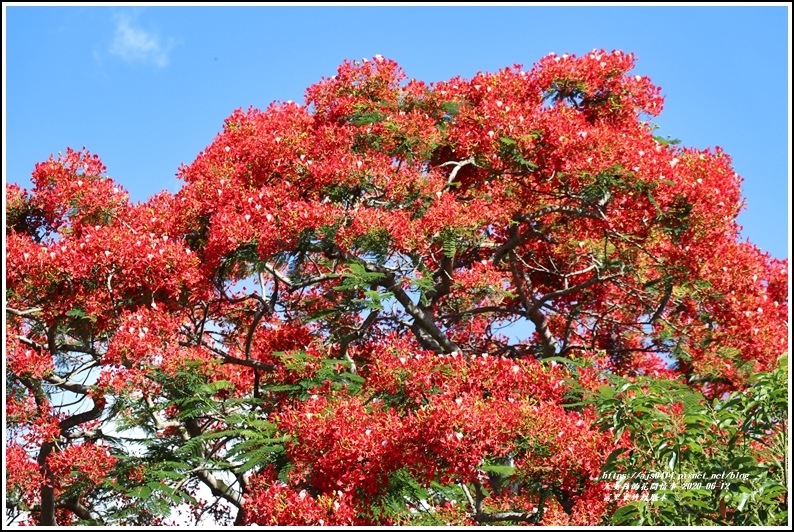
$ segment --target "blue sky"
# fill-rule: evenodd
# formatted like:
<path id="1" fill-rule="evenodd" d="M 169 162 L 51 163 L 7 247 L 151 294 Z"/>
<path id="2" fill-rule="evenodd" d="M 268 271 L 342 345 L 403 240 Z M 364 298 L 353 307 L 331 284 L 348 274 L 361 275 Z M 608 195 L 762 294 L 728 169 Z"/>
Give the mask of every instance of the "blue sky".
<path id="1" fill-rule="evenodd" d="M 536 6 L 290 7 L 29 7 L 4 4 L 4 91 L 3 178 L 27 187 L 34 164 L 59 151 L 85 146 L 102 157 L 110 175 L 130 190 L 133 200 L 143 200 L 160 189 L 178 190 L 180 183 L 174 176 L 181 163 L 190 163 L 221 129 L 223 121 L 236 107 L 266 107 L 271 101 L 302 100 L 306 87 L 333 74 L 341 61 L 381 55 L 397 60 L 409 76 L 429 82 L 488 71 L 519 63 L 529 67 L 548 52 L 583 54 L 595 48 L 620 49 L 638 55 L 636 73 L 650 76 L 666 97 L 665 111 L 656 120 L 662 135 L 681 139 L 684 145 L 702 148 L 719 145 L 732 155 L 737 172 L 745 178 L 743 189 L 748 208 L 740 217 L 745 236 L 776 257 L 789 257 L 791 168 L 790 163 L 790 8 L 784 5 L 761 7 L 540 7 Z"/>

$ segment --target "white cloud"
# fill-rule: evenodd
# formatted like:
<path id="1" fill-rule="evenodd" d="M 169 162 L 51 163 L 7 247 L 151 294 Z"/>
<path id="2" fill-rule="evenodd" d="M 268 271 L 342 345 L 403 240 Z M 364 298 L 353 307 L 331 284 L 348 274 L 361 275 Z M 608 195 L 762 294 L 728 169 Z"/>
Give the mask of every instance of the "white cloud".
<path id="1" fill-rule="evenodd" d="M 127 62 L 152 64 L 161 68 L 167 66 L 169 61 L 169 54 L 173 45 L 172 39 L 164 46 L 159 37 L 135 25 L 131 17 L 119 14 L 116 18 L 116 28 L 109 52 Z"/>

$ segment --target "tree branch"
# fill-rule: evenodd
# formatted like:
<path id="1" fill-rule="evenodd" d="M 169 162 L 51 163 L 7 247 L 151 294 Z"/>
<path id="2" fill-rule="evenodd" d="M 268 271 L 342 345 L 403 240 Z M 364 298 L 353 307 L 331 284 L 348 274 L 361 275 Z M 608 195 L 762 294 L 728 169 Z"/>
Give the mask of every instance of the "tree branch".
<path id="1" fill-rule="evenodd" d="M 623 271 L 604 277 L 600 277 L 600 272 L 597 270 L 595 275 L 586 281 L 574 286 L 548 293 L 535 301 L 531 308 L 527 311 L 537 310 L 541 308 L 543 304 L 553 299 L 574 293 L 588 287 L 598 283 L 608 281 L 619 277 L 623 275 Z"/>
<path id="2" fill-rule="evenodd" d="M 457 174 L 463 166 L 470 164 L 477 166 L 474 156 L 470 156 L 470 157 L 464 160 L 458 161 L 449 161 L 445 163 L 440 164 L 439 166 L 448 166 L 453 165 L 455 166 L 449 176 L 446 183 L 444 188 L 449 187 L 454 180 Z"/>
<path id="3" fill-rule="evenodd" d="M 517 308 L 513 308 L 506 306 L 483 306 L 457 312 L 444 314 L 439 318 L 447 320 L 454 320 L 467 315 L 475 315 L 488 313 L 501 314 L 512 314 L 526 317 L 526 313 Z"/>
<path id="4" fill-rule="evenodd" d="M 33 348 L 38 351 L 42 351 L 46 348 L 42 345 L 27 337 L 20 335 L 15 336 L 20 342 Z"/>
<path id="5" fill-rule="evenodd" d="M 389 272 L 379 284 L 395 295 L 395 298 L 414 319 L 414 323 L 436 341 L 445 352 L 449 353 L 460 351 L 459 347 L 453 342 L 448 339 L 431 318 L 428 312 L 422 309 L 416 305 L 399 285 L 395 278 L 394 273 Z"/>
<path id="6" fill-rule="evenodd" d="M 85 521 L 89 521 L 91 525 L 104 525 L 104 522 L 98 517 L 93 514 L 88 508 L 81 504 L 78 500 L 73 498 L 68 500 L 60 501 L 56 504 L 56 508 L 64 508 L 69 510 L 79 517 L 81 519 Z"/>
<path id="7" fill-rule="evenodd" d="M 62 343 L 57 345 L 58 352 L 59 351 L 76 352 L 90 355 L 95 356 L 98 354 L 96 350 L 90 347 L 87 347 L 83 345 L 75 344 Z"/>
<path id="8" fill-rule="evenodd" d="M 352 332 L 343 336 L 340 340 L 340 355 L 346 359 L 351 365 L 350 372 L 356 375 L 357 371 L 356 365 L 354 361 L 347 352 L 348 346 L 353 342 L 363 337 L 363 336 L 375 322 L 380 312 L 379 310 L 373 310 L 365 319 L 361 325 Z"/>
<path id="9" fill-rule="evenodd" d="M 70 391 L 77 394 L 88 395 L 90 392 L 90 387 L 82 384 L 67 380 L 55 374 L 51 374 L 43 378 L 45 381 L 62 389 Z"/>
<path id="10" fill-rule="evenodd" d="M 267 371 L 269 372 L 276 369 L 276 365 L 265 363 L 255 360 L 240 359 L 211 346 L 205 342 L 202 342 L 203 345 L 221 356 L 223 363 L 234 364 L 259 370 Z"/>
<path id="11" fill-rule="evenodd" d="M 65 437 L 68 435 L 67 431 L 72 428 L 79 425 L 93 420 L 99 417 L 104 409 L 104 404 L 89 397 L 94 404 L 90 410 L 73 415 L 59 422 L 59 426 L 61 430 L 61 434 Z"/>
<path id="12" fill-rule="evenodd" d="M 465 483 L 461 482 L 459 484 L 472 510 L 472 518 L 479 523 L 489 523 L 509 521 L 528 522 L 533 523 L 537 521 L 537 513 L 507 512 L 487 513 L 482 511 L 482 502 L 484 498 L 482 491 L 479 484 L 475 484 L 476 498 L 472 497 L 470 491 Z"/>
<path id="13" fill-rule="evenodd" d="M 39 313 L 43 311 L 43 307 L 36 307 L 24 310 L 18 310 L 10 307 L 6 307 L 6 312 L 14 315 L 22 317 L 34 315 Z"/>
<path id="14" fill-rule="evenodd" d="M 651 325 L 661 316 L 670 300 L 673 292 L 673 286 L 672 282 L 665 283 L 665 291 L 663 296 L 654 314 L 649 320 L 647 324 Z"/>
<path id="15" fill-rule="evenodd" d="M 544 354 L 546 357 L 555 356 L 558 348 L 558 342 L 551 332 L 548 326 L 548 322 L 545 315 L 538 309 L 528 311 L 528 316 L 531 322 L 535 325 L 536 331 L 540 336 Z"/>
<path id="16" fill-rule="evenodd" d="M 560 345 L 549 329 L 547 319 L 541 310 L 544 304 L 553 299 L 574 293 L 595 284 L 613 279 L 622 275 L 622 271 L 602 278 L 597 269 L 596 274 L 588 280 L 574 286 L 551 292 L 537 299 L 523 288 L 531 286 L 526 272 L 519 272 L 515 259 L 515 254 L 510 262 L 511 273 L 520 298 L 526 310 L 526 314 L 530 321 L 535 325 L 536 331 L 540 336 L 544 354 L 547 357 L 556 355 Z"/>
<path id="17" fill-rule="evenodd" d="M 242 508 L 243 504 L 242 493 L 237 493 L 231 487 L 221 480 L 215 477 L 205 469 L 199 468 L 192 471 L 200 481 L 209 487 L 211 492 L 214 496 L 222 498 L 233 505 L 238 508 Z M 146 400 L 157 429 L 162 430 L 173 425 L 178 428 L 183 440 L 188 441 L 192 438 L 201 436 L 203 432 L 195 419 L 186 419 L 183 426 L 180 422 L 171 423 L 161 420 L 154 410 L 155 405 L 147 395 Z M 202 447 L 202 456 L 205 451 Z"/>
<path id="18" fill-rule="evenodd" d="M 243 494 L 236 492 L 233 488 L 204 469 L 200 469 L 194 472 L 198 478 L 207 485 L 214 496 L 222 498 L 239 509 L 243 507 Z M 185 422 L 186 431 L 182 433 L 183 437 L 186 441 L 192 438 L 201 436 L 203 432 L 195 419 L 187 419 Z M 202 448 L 202 454 L 205 452 Z"/>
<path id="19" fill-rule="evenodd" d="M 462 489 L 467 500 L 472 510 L 472 512 L 475 516 L 480 514 L 480 509 L 471 494 L 467 486 L 464 482 L 460 482 L 459 484 Z"/>
<path id="20" fill-rule="evenodd" d="M 442 259 L 440 266 L 435 275 L 439 280 L 434 286 L 432 290 L 425 294 L 428 301 L 426 308 L 431 309 L 439 299 L 450 292 L 453 277 L 454 265 L 454 259 L 445 254 Z"/>

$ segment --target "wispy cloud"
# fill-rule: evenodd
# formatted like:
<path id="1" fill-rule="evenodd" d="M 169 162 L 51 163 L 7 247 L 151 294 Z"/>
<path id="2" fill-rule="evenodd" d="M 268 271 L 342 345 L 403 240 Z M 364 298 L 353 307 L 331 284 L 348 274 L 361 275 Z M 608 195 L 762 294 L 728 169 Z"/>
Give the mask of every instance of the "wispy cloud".
<path id="1" fill-rule="evenodd" d="M 164 44 L 158 36 L 135 25 L 135 21 L 128 15 L 120 14 L 115 17 L 116 27 L 114 37 L 110 47 L 109 52 L 127 62 L 136 63 L 152 64 L 161 68 L 167 66 L 169 62 L 169 54 L 174 44 L 173 39 Z"/>

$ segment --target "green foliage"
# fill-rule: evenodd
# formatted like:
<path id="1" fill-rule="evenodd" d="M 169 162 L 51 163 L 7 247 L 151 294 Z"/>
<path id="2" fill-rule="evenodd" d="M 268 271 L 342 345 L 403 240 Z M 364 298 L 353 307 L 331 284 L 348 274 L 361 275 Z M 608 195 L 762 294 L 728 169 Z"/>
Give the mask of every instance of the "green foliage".
<path id="1" fill-rule="evenodd" d="M 373 511 L 382 518 L 390 519 L 399 525 L 410 525 L 427 524 L 428 519 L 432 520 L 432 515 L 426 511 L 426 504 L 431 498 L 430 492 L 415 479 L 405 467 L 390 474 L 387 483 L 388 487 L 373 505 Z M 408 508 L 414 509 L 413 513 Z"/>
<path id="2" fill-rule="evenodd" d="M 783 355 L 774 371 L 753 375 L 749 388 L 709 402 L 701 393 L 679 382 L 641 377 L 630 381 L 621 377 L 610 376 L 610 386 L 602 386 L 589 399 L 597 406 L 603 428 L 614 428 L 617 443 L 624 432 L 630 435 L 634 448 L 614 451 L 602 468 L 603 478 L 618 478 L 617 487 L 643 490 L 638 485 L 651 474 L 659 474 L 666 484 L 653 491 L 658 500 L 633 501 L 620 508 L 611 518 L 615 525 L 722 525 L 765 526 L 786 524 L 788 516 L 788 484 L 787 420 L 788 394 L 787 355 Z"/>
<path id="3" fill-rule="evenodd" d="M 348 265 L 349 271 L 341 274 L 342 282 L 334 289 L 339 290 L 358 290 L 369 287 L 386 276 L 383 273 L 367 271 L 364 265 L 355 262 Z"/>
<path id="4" fill-rule="evenodd" d="M 503 160 L 512 162 L 519 171 L 528 173 L 537 170 L 538 166 L 534 163 L 525 158 L 521 151 L 517 141 L 508 137 L 501 137 L 498 141 L 500 154 Z"/>
<path id="5" fill-rule="evenodd" d="M 262 386 L 265 392 L 282 393 L 287 393 L 296 400 L 305 401 L 323 387 L 332 392 L 346 390 L 351 394 L 358 394 L 365 379 L 351 372 L 351 362 L 347 360 L 333 359 L 320 359 L 301 351 L 288 352 L 290 353 L 278 352 L 272 354 L 279 358 L 287 370 L 303 377 L 296 382 L 288 384 L 273 383 Z"/>
<path id="6" fill-rule="evenodd" d="M 372 111 L 368 111 L 361 109 L 355 112 L 348 118 L 351 123 L 358 126 L 375 124 L 384 121 L 387 115 L 376 110 Z"/>
<path id="7" fill-rule="evenodd" d="M 242 279 L 248 277 L 260 267 L 261 263 L 257 251 L 257 241 L 252 241 L 240 245 L 226 256 L 218 269 L 218 277 L 222 279 Z"/>
<path id="8" fill-rule="evenodd" d="M 387 230 L 383 228 L 375 228 L 360 236 L 354 242 L 355 247 L 361 250 L 363 254 L 371 256 L 379 263 L 384 263 L 390 251 L 390 245 L 392 240 L 391 236 Z"/>
<path id="9" fill-rule="evenodd" d="M 556 101 L 567 100 L 573 102 L 581 100 L 587 90 L 587 84 L 583 81 L 563 78 L 559 78 L 554 80 L 549 88 L 544 95 L 545 98 Z"/>
<path id="10" fill-rule="evenodd" d="M 674 145 L 680 144 L 681 140 L 676 138 L 672 138 L 669 136 L 665 137 L 657 136 L 653 136 L 653 139 L 658 143 L 663 146 Z"/>
<path id="11" fill-rule="evenodd" d="M 445 101 L 440 104 L 442 108 L 449 116 L 455 116 L 459 114 L 461 106 L 460 102 L 449 101 Z"/>

